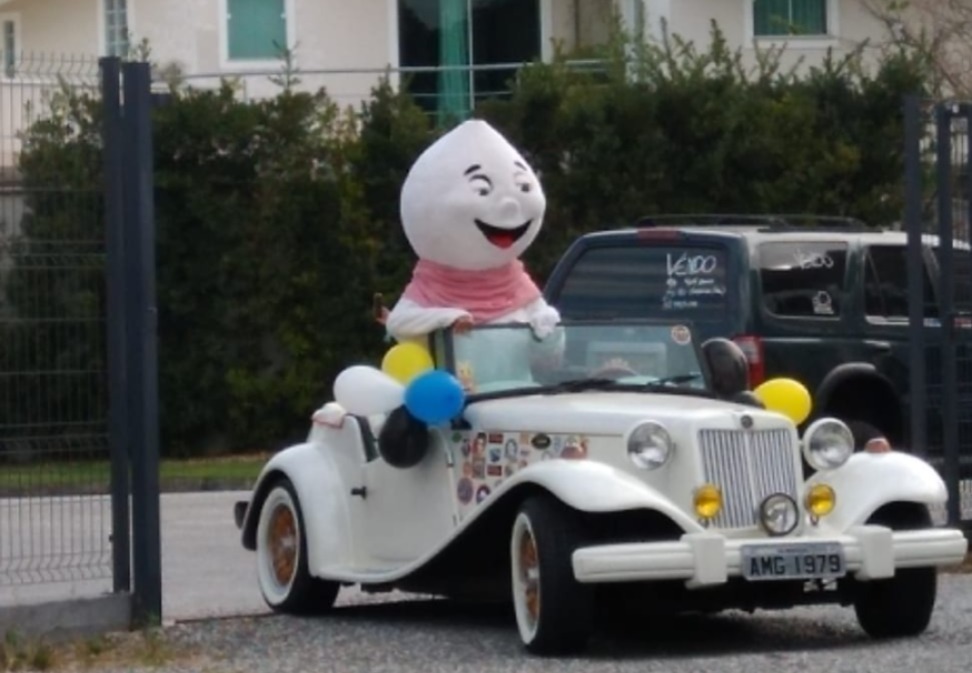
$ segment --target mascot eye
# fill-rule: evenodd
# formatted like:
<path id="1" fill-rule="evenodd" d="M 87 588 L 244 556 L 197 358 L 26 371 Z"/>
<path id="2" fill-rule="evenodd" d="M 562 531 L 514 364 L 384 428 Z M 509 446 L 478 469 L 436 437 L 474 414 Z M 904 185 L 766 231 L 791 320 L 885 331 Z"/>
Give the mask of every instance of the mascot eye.
<path id="1" fill-rule="evenodd" d="M 490 194 L 493 188 L 492 182 L 487 176 L 473 176 L 470 180 L 470 184 L 476 193 L 481 196 L 486 196 Z"/>
<path id="2" fill-rule="evenodd" d="M 525 193 L 529 193 L 532 189 L 532 184 L 525 174 L 518 172 L 514 176 L 514 182 L 516 186 L 521 192 Z"/>

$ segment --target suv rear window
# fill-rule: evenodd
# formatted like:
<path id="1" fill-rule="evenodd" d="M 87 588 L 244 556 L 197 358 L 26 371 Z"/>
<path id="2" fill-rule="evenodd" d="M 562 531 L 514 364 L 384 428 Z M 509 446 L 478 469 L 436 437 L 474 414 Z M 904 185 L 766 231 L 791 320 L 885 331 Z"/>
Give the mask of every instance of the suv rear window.
<path id="1" fill-rule="evenodd" d="M 628 247 L 594 247 L 582 254 L 569 271 L 556 304 L 564 316 L 603 317 L 661 317 L 675 315 L 696 321 L 717 321 L 725 318 L 727 303 L 727 254 L 725 249 L 714 247 L 637 245 Z"/>
<path id="2" fill-rule="evenodd" d="M 847 260 L 847 245 L 842 242 L 786 242 L 764 243 L 758 248 L 758 261 L 762 292 L 762 304 L 770 314 L 785 317 L 835 318 L 839 316 L 845 294 L 844 283 Z"/>

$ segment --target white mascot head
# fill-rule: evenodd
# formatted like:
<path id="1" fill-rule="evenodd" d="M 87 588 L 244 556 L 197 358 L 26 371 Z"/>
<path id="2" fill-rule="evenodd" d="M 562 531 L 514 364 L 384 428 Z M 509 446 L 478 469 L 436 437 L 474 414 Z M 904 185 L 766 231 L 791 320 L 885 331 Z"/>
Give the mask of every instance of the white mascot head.
<path id="1" fill-rule="evenodd" d="M 439 139 L 422 153 L 413 165 L 403 185 L 400 205 L 404 230 L 413 249 L 421 259 L 455 268 L 474 271 L 501 267 L 516 259 L 528 248 L 539 232 L 546 203 L 541 186 L 534 172 L 516 149 L 490 125 L 480 120 L 470 120 L 463 123 Z"/>

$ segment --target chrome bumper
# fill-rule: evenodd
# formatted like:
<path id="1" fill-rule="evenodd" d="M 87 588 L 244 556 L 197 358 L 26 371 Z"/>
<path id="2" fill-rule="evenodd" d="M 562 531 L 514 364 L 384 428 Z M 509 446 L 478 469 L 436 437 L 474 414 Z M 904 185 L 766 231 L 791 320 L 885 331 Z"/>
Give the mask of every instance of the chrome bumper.
<path id="1" fill-rule="evenodd" d="M 717 585 L 742 574 L 740 547 L 750 544 L 773 544 L 772 539 L 728 539 L 716 533 L 705 532 L 685 534 L 680 540 L 670 542 L 613 544 L 578 548 L 572 558 L 574 575 L 579 582 L 586 583 L 667 580 L 684 580 L 690 588 Z M 889 578 L 900 568 L 954 565 L 962 562 L 968 550 L 968 542 L 961 531 L 941 528 L 896 532 L 881 526 L 866 525 L 850 528 L 845 535 L 833 537 L 800 537 L 779 539 L 775 542 L 835 542 L 841 545 L 845 554 L 847 574 L 861 580 Z"/>

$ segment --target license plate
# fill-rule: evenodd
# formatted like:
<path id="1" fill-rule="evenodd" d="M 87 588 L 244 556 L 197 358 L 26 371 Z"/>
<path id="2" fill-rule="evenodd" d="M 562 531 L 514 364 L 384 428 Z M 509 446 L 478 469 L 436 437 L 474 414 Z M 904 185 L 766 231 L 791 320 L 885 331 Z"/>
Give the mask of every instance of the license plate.
<path id="1" fill-rule="evenodd" d="M 846 572 L 845 558 L 841 545 L 836 543 L 797 543 L 773 545 L 763 544 L 741 546 L 741 570 L 744 578 L 751 581 L 801 579 L 830 579 L 844 576 Z"/>

